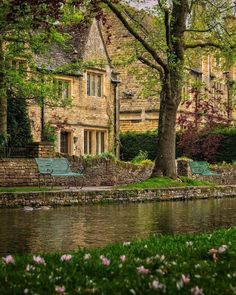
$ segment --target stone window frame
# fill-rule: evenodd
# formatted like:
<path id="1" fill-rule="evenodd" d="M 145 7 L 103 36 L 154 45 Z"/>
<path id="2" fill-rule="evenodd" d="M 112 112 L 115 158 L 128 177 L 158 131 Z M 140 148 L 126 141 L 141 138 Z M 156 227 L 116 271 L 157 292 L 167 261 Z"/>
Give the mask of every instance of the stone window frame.
<path id="1" fill-rule="evenodd" d="M 72 80 L 70 78 L 62 77 L 54 77 L 53 80 L 55 92 L 58 92 L 56 94 L 62 101 L 71 100 L 72 96 Z M 57 82 L 62 82 L 62 87 L 59 96 L 58 87 L 57 89 L 56 83 L 59 83 Z M 68 86 L 67 93 L 68 94 L 67 96 L 63 95 L 63 91 L 64 92 L 66 88 L 65 87 L 65 82 Z"/>
<path id="2" fill-rule="evenodd" d="M 86 96 L 92 98 L 96 98 L 100 99 L 103 98 L 104 94 L 104 73 L 102 73 L 98 71 L 89 70 L 86 74 Z"/>
<path id="3" fill-rule="evenodd" d="M 72 156 L 73 152 L 74 145 L 73 142 L 73 130 L 65 128 L 66 129 L 61 129 L 58 133 L 58 150 L 61 154 L 66 155 Z M 61 134 L 63 133 L 67 133 L 67 146 L 68 144 L 67 149 L 67 153 L 62 153 L 61 148 Z"/>
<path id="4" fill-rule="evenodd" d="M 84 155 L 97 155 L 103 153 L 107 151 L 107 147 L 108 139 L 107 134 L 108 134 L 106 129 L 93 129 L 85 128 L 84 131 Z"/>

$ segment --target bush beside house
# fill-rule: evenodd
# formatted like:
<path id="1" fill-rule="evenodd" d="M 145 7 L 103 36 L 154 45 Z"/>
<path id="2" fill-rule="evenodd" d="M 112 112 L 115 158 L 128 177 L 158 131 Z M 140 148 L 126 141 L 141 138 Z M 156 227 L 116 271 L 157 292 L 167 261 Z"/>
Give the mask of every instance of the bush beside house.
<path id="1" fill-rule="evenodd" d="M 229 128 L 216 129 L 205 132 L 202 130 L 195 136 L 191 138 L 188 134 L 177 132 L 177 140 L 176 157 L 187 156 L 195 160 L 205 160 L 213 163 L 220 162 L 224 162 L 231 163 L 236 160 L 236 127 Z M 157 137 L 156 132 L 143 132 L 145 133 L 132 132 L 122 133 L 120 137 L 121 145 L 121 159 L 125 161 L 129 161 L 138 156 L 140 151 L 147 152 L 148 159 L 155 160 Z"/>

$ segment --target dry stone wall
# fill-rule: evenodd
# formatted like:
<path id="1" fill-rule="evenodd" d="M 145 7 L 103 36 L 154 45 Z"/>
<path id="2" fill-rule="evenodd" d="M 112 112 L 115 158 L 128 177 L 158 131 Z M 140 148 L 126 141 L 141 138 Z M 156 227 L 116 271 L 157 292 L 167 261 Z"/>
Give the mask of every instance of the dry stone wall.
<path id="1" fill-rule="evenodd" d="M 86 167 L 80 158 L 70 158 L 69 160 L 72 165 L 72 171 L 80 171 L 85 166 L 84 177 L 77 177 L 76 179 L 73 177 L 56 177 L 46 176 L 45 179 L 47 185 L 60 186 L 73 186 L 77 185 L 92 186 L 103 186 L 116 185 L 141 181 L 147 178 L 151 175 L 152 166 L 134 165 L 130 163 L 117 162 L 107 159 L 96 159 L 91 161 Z M 34 159 L 0 159 L 0 187 L 32 186 L 37 186 L 40 182 L 43 186 L 44 182 L 44 177 L 40 176 Z"/>
<path id="2" fill-rule="evenodd" d="M 79 205 L 103 203 L 115 203 L 138 202 L 143 202 L 147 201 L 151 202 L 158 201 L 170 201 L 199 199 L 236 197 L 236 186 L 225 186 L 223 187 L 215 187 L 213 188 L 205 187 L 171 188 L 157 189 L 129 190 L 113 190 L 73 191 L 64 190 L 64 191 L 39 192 L 25 193 L 0 193 L 0 208 L 11 208 L 29 206 L 35 207 L 48 206 L 66 206 Z"/>
<path id="3" fill-rule="evenodd" d="M 150 177 L 152 169 L 152 165 L 136 165 L 129 163 L 122 162 L 109 159 L 94 159 L 89 162 L 83 162 L 82 158 L 71 158 L 69 160 L 72 166 L 72 170 L 76 172 L 82 170 L 85 166 L 84 176 L 75 178 L 73 177 L 56 177 L 46 176 L 45 179 L 47 185 L 60 186 L 73 186 L 77 185 L 90 186 L 108 186 L 140 182 Z M 44 179 L 41 175 L 39 179 L 39 175 L 37 167 L 34 159 L 28 159 L 19 158 L 15 159 L 0 159 L 0 187 L 36 186 L 40 183 L 42 186 L 44 183 Z M 217 184 L 230 185 L 236 185 L 236 169 L 227 169 L 216 170 L 221 175 L 217 176 L 210 176 L 188 175 L 192 178 L 216 182 Z M 183 171 L 179 171 L 179 175 L 183 175 Z"/>
<path id="4" fill-rule="evenodd" d="M 218 173 L 218 175 L 210 176 L 205 176 L 196 174 L 192 174 L 189 164 L 189 160 L 177 160 L 177 172 L 179 176 L 186 176 L 190 178 L 199 180 L 206 181 L 214 182 L 220 185 L 228 185 L 233 184 L 231 185 L 236 185 L 236 169 L 235 167 L 229 168 L 224 168 L 220 167 L 215 169 L 214 172 Z"/>

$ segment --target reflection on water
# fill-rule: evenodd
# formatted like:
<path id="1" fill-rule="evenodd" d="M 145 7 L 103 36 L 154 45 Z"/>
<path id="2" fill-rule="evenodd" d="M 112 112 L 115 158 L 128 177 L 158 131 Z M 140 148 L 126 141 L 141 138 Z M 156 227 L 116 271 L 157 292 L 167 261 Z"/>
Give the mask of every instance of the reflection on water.
<path id="1" fill-rule="evenodd" d="M 123 241 L 129 241 L 138 238 L 146 237 L 151 233 L 172 233 L 201 232 L 222 227 L 228 227 L 232 225 L 236 225 L 236 198 L 222 199 L 200 200 L 180 202 L 166 202 L 135 204 L 89 205 L 77 207 L 64 207 L 43 211 L 38 210 L 25 212 L 21 209 L 0 209 L 0 254 L 3 255 L 9 253 L 22 253 L 51 252 L 56 251 L 67 252 L 78 247 L 87 247 L 102 246 L 112 242 Z"/>

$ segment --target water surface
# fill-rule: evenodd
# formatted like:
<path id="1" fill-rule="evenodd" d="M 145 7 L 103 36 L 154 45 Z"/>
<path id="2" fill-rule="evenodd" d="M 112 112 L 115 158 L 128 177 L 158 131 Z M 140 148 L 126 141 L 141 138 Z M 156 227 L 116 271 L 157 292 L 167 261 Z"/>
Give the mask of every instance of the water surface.
<path id="1" fill-rule="evenodd" d="M 90 247 L 103 246 L 109 243 L 126 241 L 130 241 L 136 238 L 144 238 L 153 233 L 171 234 L 178 233 L 192 233 L 209 231 L 215 229 L 236 225 L 236 198 L 229 198 L 227 199 L 217 199 L 186 201 L 165 202 L 130 204 L 89 205 L 76 207 L 62 207 L 53 209 L 46 211 L 36 210 L 27 212 L 22 209 L 0 209 L 0 254 L 4 255 L 8 253 L 27 253 L 50 252 L 58 251 L 63 252 L 67 252 L 75 249 L 79 247 Z"/>

